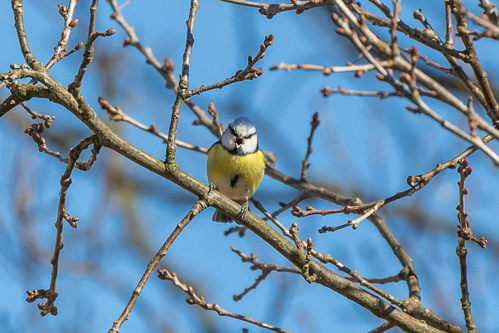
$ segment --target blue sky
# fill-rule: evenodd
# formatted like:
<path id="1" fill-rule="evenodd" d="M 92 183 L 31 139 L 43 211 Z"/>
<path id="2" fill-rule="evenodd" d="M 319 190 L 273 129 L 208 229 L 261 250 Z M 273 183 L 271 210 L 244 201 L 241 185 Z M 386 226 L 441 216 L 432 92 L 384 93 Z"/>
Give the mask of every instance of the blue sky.
<path id="1" fill-rule="evenodd" d="M 406 176 L 420 174 L 455 156 L 469 146 L 426 117 L 408 112 L 406 100 L 340 96 L 322 97 L 320 90 L 325 86 L 361 90 L 390 90 L 369 73 L 356 80 L 352 74 L 335 74 L 325 77 L 320 72 L 268 71 L 271 65 L 281 62 L 340 66 L 357 59 L 357 52 L 336 33 L 326 9 L 309 10 L 300 15 L 285 12 L 269 20 L 255 10 L 221 2 L 201 0 L 194 30 L 195 42 L 191 59 L 190 88 L 221 81 L 246 66 L 247 55 L 255 56 L 265 36 L 272 33 L 276 39 L 259 65 L 265 69 L 262 77 L 204 93 L 192 99 L 204 110 L 213 101 L 220 114 L 220 121 L 226 124 L 242 114 L 252 119 L 258 130 L 261 149 L 277 154 L 277 170 L 299 178 L 312 116 L 317 111 L 322 122 L 314 137 L 309 180 L 348 196 L 360 196 L 366 203 L 407 190 Z M 95 166 L 87 172 L 74 171 L 67 201 L 69 214 L 80 218 L 77 229 L 65 228 L 58 286 L 58 317 L 40 317 L 36 305 L 24 302 L 26 289 L 47 288 L 50 280 L 50 259 L 53 249 L 60 178 L 66 167 L 51 157 L 38 153 L 35 143 L 23 132 L 33 120 L 19 107 L 0 120 L 0 234 L 0 323 L 10 332 L 107 331 L 119 315 L 153 255 L 196 200 L 194 196 L 104 148 Z M 162 263 L 207 299 L 229 310 L 296 332 L 366 332 L 383 323 L 367 311 L 322 286 L 306 284 L 300 276 L 274 273 L 236 304 L 231 298 L 251 285 L 258 275 L 229 250 L 231 245 L 248 254 L 255 253 L 261 262 L 290 266 L 265 243 L 248 232 L 244 238 L 222 235 L 228 226 L 211 223 L 212 208 L 208 208 L 181 234 Z M 416 195 L 391 204 L 379 212 L 412 259 L 421 283 L 423 305 L 464 328 L 460 307 L 459 270 L 456 250 L 457 171 L 447 169 Z M 103 0 L 99 6 L 97 30 L 117 29 L 115 36 L 97 39 L 95 59 L 85 77 L 82 92 L 87 102 L 111 127 L 135 145 L 162 160 L 166 147 L 159 139 L 128 124 L 111 122 L 96 101 L 100 95 L 145 125 L 154 123 L 160 131 L 167 132 L 174 96 L 161 78 L 134 47 L 121 48 L 126 33 L 110 17 L 110 5 Z M 472 310 L 480 332 L 491 332 L 499 326 L 497 296 L 499 251 L 497 215 L 498 170 L 479 152 L 469 158 L 473 173 L 467 181 L 466 205 L 475 235 L 489 239 L 487 251 L 470 244 L 468 259 Z M 317 234 L 319 227 L 344 224 L 351 216 L 337 215 L 299 219 L 285 213 L 279 219 L 287 228 L 295 221 L 299 222 L 301 238 L 313 237 L 316 250 L 333 256 L 365 277 L 384 277 L 397 274 L 401 268 L 389 248 L 369 222 L 364 220 L 357 230 L 346 229 L 332 234 Z M 153 275 L 121 332 L 148 332 L 174 328 L 176 332 L 235 332 L 245 327 L 256 333 L 264 330 L 187 305 L 184 293 Z M 179 73 L 185 40 L 185 24 L 189 9 L 188 2 L 132 1 L 122 12 L 145 46 L 151 46 L 157 59 L 172 58 Z M 57 2 L 25 1 L 25 26 L 33 54 L 45 63 L 51 56 L 63 23 L 57 12 Z M 45 132 L 49 147 L 67 156 L 69 148 L 91 134 L 73 115 L 55 104 L 34 99 L 27 104 L 39 112 L 57 116 L 51 128 Z M 24 63 L 17 41 L 9 2 L 0 2 L 0 29 L 1 33 L 0 72 L 8 72 L 10 63 Z M 255 196 L 270 212 L 279 209 L 278 202 L 291 202 L 299 193 L 266 176 Z M 208 148 L 216 139 L 205 129 L 191 125 L 196 117 L 183 106 L 179 126 L 178 139 Z M 404 1 L 402 18 L 413 27 L 412 11 L 420 7 L 436 31 L 443 34 L 443 3 Z M 177 151 L 179 167 L 206 182 L 205 155 L 186 150 Z M 497 76 L 496 58 L 497 42 L 482 39 L 476 44 L 483 65 L 493 85 Z M 81 59 L 81 51 L 61 61 L 49 72 L 64 85 L 72 81 Z M 81 0 L 77 6 L 78 26 L 72 31 L 70 46 L 86 39 L 89 0 Z M 430 101 L 429 105 L 452 123 L 466 129 L 467 119 L 446 106 Z M 382 286 L 401 300 L 408 295 L 404 282 Z M 327 203 L 312 199 L 299 207 L 337 208 Z M 443 63 L 443 58 L 422 47 L 421 52 Z M 414 45 L 403 37 L 400 43 L 406 47 Z M 475 12 L 474 1 L 463 2 Z M 5 88 L 0 90 L 0 98 L 8 96 Z M 463 102 L 468 96 L 456 90 Z M 490 145 L 497 152 L 497 142 Z"/>

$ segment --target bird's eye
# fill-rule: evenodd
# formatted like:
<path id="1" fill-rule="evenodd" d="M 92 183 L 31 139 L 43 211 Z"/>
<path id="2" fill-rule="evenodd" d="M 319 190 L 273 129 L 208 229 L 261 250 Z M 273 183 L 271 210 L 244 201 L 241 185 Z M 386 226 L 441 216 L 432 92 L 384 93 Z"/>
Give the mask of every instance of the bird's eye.
<path id="1" fill-rule="evenodd" d="M 229 126 L 230 133 L 234 136 L 237 136 L 233 128 L 231 127 L 233 126 Z"/>
<path id="2" fill-rule="evenodd" d="M 249 139 L 257 133 L 253 133 L 246 136 L 242 138 L 246 139 Z"/>

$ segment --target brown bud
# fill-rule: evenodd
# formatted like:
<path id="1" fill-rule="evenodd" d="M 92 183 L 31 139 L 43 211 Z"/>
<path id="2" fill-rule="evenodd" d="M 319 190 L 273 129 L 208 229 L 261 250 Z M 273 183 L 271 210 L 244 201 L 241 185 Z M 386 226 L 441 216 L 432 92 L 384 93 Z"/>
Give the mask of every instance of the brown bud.
<path id="1" fill-rule="evenodd" d="M 174 63 L 171 59 L 167 58 L 165 58 L 164 61 L 164 67 L 167 72 L 173 72 L 174 70 Z"/>
<path id="2" fill-rule="evenodd" d="M 66 16 L 68 12 L 66 6 L 62 5 L 58 5 L 59 10 L 59 14 L 63 17 L 65 17 Z"/>
<path id="3" fill-rule="evenodd" d="M 313 247 L 313 242 L 311 238 L 309 237 L 307 240 L 307 245 L 311 250 Z"/>
<path id="4" fill-rule="evenodd" d="M 253 253 L 251 253 L 250 256 L 252 260 L 258 259 L 257 258 L 257 256 Z"/>
<path id="5" fill-rule="evenodd" d="M 484 37 L 489 37 L 489 38 L 493 36 L 494 35 L 491 29 L 487 29 L 487 31 L 486 29 L 482 35 Z"/>
<path id="6" fill-rule="evenodd" d="M 116 31 L 115 29 L 111 28 L 107 30 L 106 30 L 105 34 L 107 35 L 105 36 L 110 36 L 114 34 Z"/>
<path id="7" fill-rule="evenodd" d="M 190 294 L 194 294 L 194 291 L 192 286 L 190 286 L 189 285 L 188 290 Z"/>
<path id="8" fill-rule="evenodd" d="M 70 27 L 72 28 L 76 27 L 79 21 L 77 20 L 79 19 L 73 19 L 69 24 Z"/>
<path id="9" fill-rule="evenodd" d="M 411 82 L 412 81 L 411 76 L 407 73 L 401 73 L 399 77 L 400 79 L 403 83 L 407 83 L 407 84 Z"/>
<path id="10" fill-rule="evenodd" d="M 424 37 L 428 39 L 433 41 L 438 40 L 438 36 L 435 32 L 434 30 L 427 28 L 429 29 L 424 29 L 421 33 Z"/>
<path id="11" fill-rule="evenodd" d="M 74 49 L 77 51 L 82 49 L 83 45 L 83 42 L 81 42 L 77 44 Z"/>
<path id="12" fill-rule="evenodd" d="M 302 9 L 297 9 L 296 11 L 296 15 L 297 13 L 298 15 L 303 13 L 305 11 Z"/>
<path id="13" fill-rule="evenodd" d="M 50 314 L 54 316 L 56 316 L 58 313 L 57 307 L 55 306 L 53 306 L 50 310 Z"/>
<path id="14" fill-rule="evenodd" d="M 110 107 L 110 103 L 105 99 L 101 97 L 98 97 L 98 102 L 100 106 L 104 109 L 108 108 Z"/>
<path id="15" fill-rule="evenodd" d="M 336 29 L 335 32 L 339 35 L 345 35 L 345 30 L 342 28 L 340 27 Z"/>
<path id="16" fill-rule="evenodd" d="M 322 73 L 327 76 L 328 74 L 329 76 L 332 72 L 333 74 L 333 72 L 332 68 L 328 67 L 324 67 L 326 68 L 323 68 Z"/>
<path id="17" fill-rule="evenodd" d="M 270 14 L 269 14 L 267 15 L 266 16 L 267 19 L 272 19 L 274 15 Z"/>
<path id="18" fill-rule="evenodd" d="M 151 124 L 149 128 L 149 131 L 153 133 L 157 133 L 157 131 L 158 133 L 157 128 L 155 124 Z"/>
<path id="19" fill-rule="evenodd" d="M 359 18 L 359 23 L 362 25 L 366 25 L 366 16 L 363 14 L 361 14 Z"/>
<path id="20" fill-rule="evenodd" d="M 375 75 L 376 79 L 380 80 L 384 80 L 385 78 L 385 76 L 380 73 L 379 73 Z"/>
<path id="21" fill-rule="evenodd" d="M 194 300 L 192 298 L 188 298 L 187 300 L 186 298 L 186 303 L 190 305 L 191 305 L 195 304 Z"/>
<path id="22" fill-rule="evenodd" d="M 253 59 L 250 54 L 248 57 L 248 64 L 252 62 L 253 60 Z"/>
<path id="23" fill-rule="evenodd" d="M 123 43 L 123 47 L 125 47 L 129 45 L 130 45 L 131 41 L 132 40 L 128 37 L 126 37 Z"/>
<path id="24" fill-rule="evenodd" d="M 468 33 L 468 30 L 463 26 L 458 26 L 457 29 L 459 34 L 460 34 L 464 35 Z"/>
<path id="25" fill-rule="evenodd" d="M 365 36 L 361 35 L 360 37 L 359 35 L 359 39 L 362 43 L 366 44 L 364 43 L 367 43 L 368 40 L 367 39 Z"/>
<path id="26" fill-rule="evenodd" d="M 360 70 L 359 70 L 355 72 L 354 77 L 356 78 L 360 78 L 364 73 L 364 71 Z"/>

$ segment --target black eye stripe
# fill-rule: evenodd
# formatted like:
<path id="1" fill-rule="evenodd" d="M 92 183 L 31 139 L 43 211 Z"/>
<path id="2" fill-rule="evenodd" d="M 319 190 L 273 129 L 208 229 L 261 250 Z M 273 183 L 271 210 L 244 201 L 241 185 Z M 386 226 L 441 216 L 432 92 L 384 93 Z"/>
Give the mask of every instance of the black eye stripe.
<path id="1" fill-rule="evenodd" d="M 244 139 L 248 139 L 255 135 L 257 133 L 253 133 L 247 136 L 243 137 Z"/>
<path id="2" fill-rule="evenodd" d="M 233 126 L 229 126 L 229 129 L 232 135 L 237 136 L 233 128 L 231 127 Z"/>

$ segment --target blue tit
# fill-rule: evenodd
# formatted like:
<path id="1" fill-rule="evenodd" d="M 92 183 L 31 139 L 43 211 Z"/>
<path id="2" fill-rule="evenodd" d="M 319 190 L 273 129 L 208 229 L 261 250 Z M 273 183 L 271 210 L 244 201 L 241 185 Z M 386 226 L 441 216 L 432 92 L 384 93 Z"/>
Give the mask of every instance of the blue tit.
<path id="1" fill-rule="evenodd" d="M 242 208 L 238 218 L 244 218 L 249 208 L 248 199 L 251 198 L 261 183 L 264 174 L 266 163 L 264 155 L 259 148 L 257 138 L 256 128 L 248 118 L 241 117 L 234 120 L 227 128 L 224 132 L 220 140 L 214 143 L 208 151 L 207 170 L 208 179 L 210 186 L 214 186 L 218 191 L 242 205 Z M 212 220 L 219 222 L 231 222 L 232 218 L 217 210 L 213 216 Z"/>

